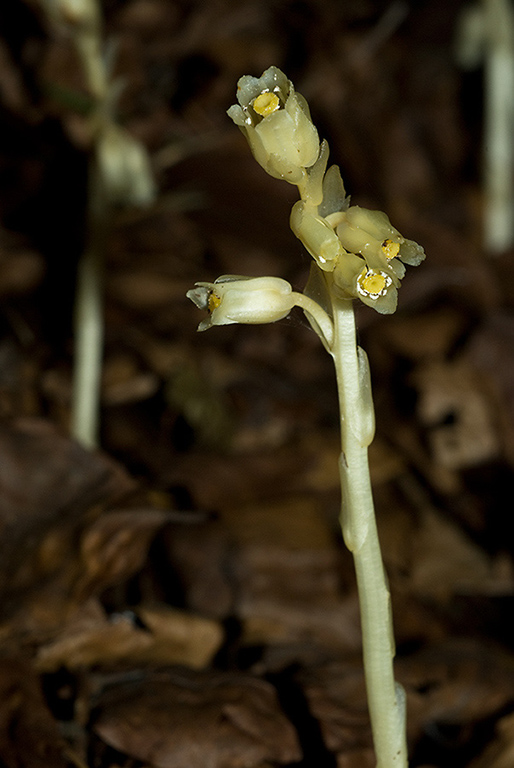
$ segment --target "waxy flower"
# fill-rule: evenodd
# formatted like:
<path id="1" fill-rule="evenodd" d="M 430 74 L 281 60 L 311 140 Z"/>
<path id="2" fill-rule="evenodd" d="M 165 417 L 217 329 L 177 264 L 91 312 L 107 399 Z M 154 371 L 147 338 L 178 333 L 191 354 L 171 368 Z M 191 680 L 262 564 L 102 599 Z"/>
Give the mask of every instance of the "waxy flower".
<path id="1" fill-rule="evenodd" d="M 255 158 L 270 175 L 296 184 L 305 177 L 305 169 L 311 167 L 318 157 L 320 148 L 318 133 L 311 120 L 308 105 L 304 98 L 294 90 L 293 85 L 281 70 L 273 66 L 265 71 L 260 78 L 244 75 L 238 82 L 237 96 L 239 104 L 232 106 L 227 113 L 241 129 L 245 135 Z"/>
<path id="2" fill-rule="evenodd" d="M 359 206 L 352 206 L 340 214 L 340 221 L 333 221 L 338 236 L 344 246 L 348 249 L 361 254 L 368 260 L 378 260 L 376 264 L 389 265 L 399 277 L 403 277 L 405 270 L 398 266 L 398 259 L 407 264 L 417 266 L 426 258 L 423 248 L 413 241 L 405 238 L 391 224 L 386 214 L 380 211 L 364 209 Z"/>
<path id="3" fill-rule="evenodd" d="M 253 278 L 231 275 L 226 275 L 219 278 L 212 283 L 204 282 L 195 283 L 195 288 L 187 292 L 187 296 L 198 308 L 209 310 L 209 316 L 199 324 L 198 330 L 203 331 L 214 325 L 223 325 L 236 323 L 255 324 L 274 322 L 287 316 L 296 303 L 292 287 L 287 281 L 277 277 L 261 277 Z"/>
<path id="4" fill-rule="evenodd" d="M 326 219 L 334 226 L 338 238 L 346 250 L 361 258 L 361 263 L 354 262 L 350 267 L 347 258 L 339 260 L 334 272 L 334 283 L 343 290 L 358 298 L 381 313 L 389 314 L 395 311 L 397 304 L 397 291 L 405 272 L 404 263 L 414 266 L 419 265 L 425 257 L 424 249 L 413 241 L 405 239 L 391 224 L 386 214 L 380 211 L 369 210 L 358 206 L 351 206 L 345 211 L 329 214 Z"/>

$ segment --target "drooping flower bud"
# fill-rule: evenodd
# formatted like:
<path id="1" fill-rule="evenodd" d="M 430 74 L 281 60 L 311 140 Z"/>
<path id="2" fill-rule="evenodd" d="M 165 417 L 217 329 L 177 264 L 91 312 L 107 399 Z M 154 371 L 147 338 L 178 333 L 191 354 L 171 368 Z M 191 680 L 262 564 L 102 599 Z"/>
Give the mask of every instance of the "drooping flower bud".
<path id="1" fill-rule="evenodd" d="M 275 322 L 287 316 L 296 303 L 291 284 L 279 277 L 262 277 L 252 278 L 230 275 L 220 277 L 212 283 L 202 282 L 195 283 L 195 288 L 187 292 L 187 296 L 198 308 L 209 310 L 209 316 L 200 323 L 197 330 L 202 331 L 214 325 L 222 325 L 238 323 L 249 324 L 258 324 Z"/>
<path id="2" fill-rule="evenodd" d="M 298 201 L 291 210 L 290 225 L 292 230 L 315 260 L 319 267 L 325 271 L 332 271 L 340 257 L 344 257 L 346 252 L 340 240 L 328 222 L 307 207 L 303 201 Z"/>

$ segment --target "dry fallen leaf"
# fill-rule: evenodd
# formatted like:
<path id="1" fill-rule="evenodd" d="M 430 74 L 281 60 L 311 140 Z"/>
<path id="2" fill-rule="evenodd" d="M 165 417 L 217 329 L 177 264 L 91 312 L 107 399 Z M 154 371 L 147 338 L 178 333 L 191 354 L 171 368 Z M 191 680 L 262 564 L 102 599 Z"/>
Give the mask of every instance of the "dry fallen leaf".
<path id="1" fill-rule="evenodd" d="M 149 763 L 157 768 L 255 768 L 265 761 L 288 763 L 301 759 L 295 731 L 280 709 L 274 688 L 266 682 L 243 674 L 214 672 L 202 673 L 183 670 L 166 674 L 152 675 L 137 683 L 120 685 L 105 693 L 98 702 L 98 715 L 94 723 L 94 730 L 106 742 L 119 751 Z"/>
<path id="2" fill-rule="evenodd" d="M 357 755 L 362 758 L 364 767 L 368 764 L 366 754 L 372 753 L 371 731 L 368 711 L 364 677 L 361 658 L 357 657 L 344 662 L 333 663 L 305 670 L 297 676 L 309 704 L 310 711 L 319 724 L 325 745 L 332 752 L 341 756 L 343 766 L 346 760 L 349 767 L 359 764 L 354 759 Z"/>
<path id="3" fill-rule="evenodd" d="M 91 454 L 62 434 L 46 421 L 26 419 L 0 425 L 0 539 L 2 587 L 2 609 L 4 617 L 18 609 L 25 596 L 33 589 L 42 587 L 61 570 L 72 566 L 71 559 L 74 548 L 74 540 L 85 523 L 85 515 L 94 505 L 127 493 L 135 487 L 122 468 L 101 454 Z"/>
<path id="4" fill-rule="evenodd" d="M 0 564 L 2 609 L 0 638 L 16 644 L 21 636 L 30 644 L 55 636 L 82 602 L 129 577 L 141 567 L 146 557 L 151 539 L 172 515 L 169 511 L 147 507 L 108 509 L 115 503 L 127 502 L 137 487 L 120 466 L 102 454 L 88 452 L 47 423 L 36 419 L 0 425 Z"/>
<path id="5" fill-rule="evenodd" d="M 337 768 L 374 768 L 376 765 L 376 760 L 374 750 L 370 749 L 355 750 L 345 753 L 341 753 L 337 755 L 336 762 Z"/>
<path id="6" fill-rule="evenodd" d="M 445 603 L 449 601 L 452 595 L 461 592 L 476 591 L 481 592 L 494 582 L 494 560 L 455 524 L 435 510 L 424 509 L 410 549 L 411 563 L 409 587 L 416 595 Z"/>
<path id="7" fill-rule="evenodd" d="M 78 610 L 63 627 L 56 638 L 38 649 L 35 664 L 39 672 L 54 672 L 61 668 L 80 670 L 85 668 L 126 667 L 135 667 L 147 665 L 164 666 L 180 664 L 193 668 L 201 668 L 210 663 L 223 642 L 224 633 L 219 623 L 214 621 L 163 605 L 139 605 L 136 612 L 128 611 L 108 617 L 98 601 L 92 598 Z M 137 619 L 144 626 L 138 626 Z"/>
<path id="8" fill-rule="evenodd" d="M 41 281 L 44 274 L 44 262 L 42 256 L 25 242 L 23 238 L 11 232 L 5 231 L 0 224 L 0 294 L 3 300 L 14 295 L 29 293 L 34 290 Z M 2 48 L 0 40 L 0 71 L 2 67 Z"/>
<path id="9" fill-rule="evenodd" d="M 311 642 L 322 647 L 347 651 L 359 648 L 361 643 L 357 604 L 352 581 L 346 593 L 342 584 L 337 541 L 320 503 L 310 496 L 283 495 L 279 500 L 262 501 L 259 505 L 243 505 L 223 511 L 218 521 L 205 524 L 201 529 L 179 531 L 169 539 L 169 547 L 186 589 L 186 598 L 193 609 L 209 615 L 223 615 L 215 612 L 218 605 L 214 591 L 218 587 L 222 607 L 242 622 L 242 642 L 247 645 L 297 643 Z"/>
<path id="10" fill-rule="evenodd" d="M 470 764 L 468 768 L 511 768 L 514 764 L 514 714 L 510 714 L 500 719 L 496 727 L 495 739 L 488 745 L 484 753 Z"/>
<path id="11" fill-rule="evenodd" d="M 156 533 L 172 516 L 168 511 L 158 509 L 136 508 L 110 510 L 96 519 L 85 531 L 81 539 L 79 556 L 81 567 L 73 593 L 80 599 L 100 592 L 110 586 L 122 582 L 141 568 L 147 555 L 149 545 Z"/>
<path id="12" fill-rule="evenodd" d="M 416 373 L 415 378 L 420 397 L 419 404 L 419 415 L 422 423 L 426 425 L 434 461 L 452 470 L 473 466 L 493 459 L 499 454 L 500 448 L 498 432 L 490 405 L 479 379 L 478 372 L 464 359 L 449 363 L 431 362 L 420 367 Z"/>
<path id="13" fill-rule="evenodd" d="M 411 656 L 397 659 L 397 677 L 407 690 L 409 714 L 409 730 L 413 737 L 430 732 L 431 725 L 448 724 L 464 729 L 486 721 L 512 704 L 514 685 L 514 655 L 498 646 L 477 640 L 455 639 L 432 645 Z"/>
<path id="14" fill-rule="evenodd" d="M 51 715 L 44 701 L 38 678 L 28 662 L 20 658 L 5 657 L 0 659 L 0 760 L 3 768 L 19 768 L 23 767 L 38 768 L 64 768 L 68 764 L 63 755 L 65 743 L 59 732 L 57 724 Z"/>

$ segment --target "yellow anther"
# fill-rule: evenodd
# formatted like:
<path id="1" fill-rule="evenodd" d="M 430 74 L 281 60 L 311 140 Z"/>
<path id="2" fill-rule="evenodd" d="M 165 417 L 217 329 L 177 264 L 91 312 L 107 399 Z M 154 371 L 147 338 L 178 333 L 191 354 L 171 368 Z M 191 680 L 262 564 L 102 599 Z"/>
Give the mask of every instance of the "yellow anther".
<path id="1" fill-rule="evenodd" d="M 253 103 L 253 107 L 256 113 L 263 117 L 266 117 L 276 111 L 280 106 L 280 102 L 278 97 L 276 94 L 268 92 L 264 92 L 255 98 Z"/>
<path id="2" fill-rule="evenodd" d="M 213 292 L 212 292 L 209 297 L 208 302 L 208 308 L 211 313 L 217 308 L 220 306 L 221 302 L 221 298 L 218 296 Z"/>
<path id="3" fill-rule="evenodd" d="M 382 250 L 385 255 L 387 259 L 391 259 L 395 258 L 398 254 L 400 249 L 400 244 L 390 239 L 385 239 L 382 244 Z"/>
<path id="4" fill-rule="evenodd" d="M 382 273 L 364 269 L 358 277 L 358 283 L 363 292 L 371 296 L 377 296 L 387 287 L 388 283 L 387 276 Z"/>

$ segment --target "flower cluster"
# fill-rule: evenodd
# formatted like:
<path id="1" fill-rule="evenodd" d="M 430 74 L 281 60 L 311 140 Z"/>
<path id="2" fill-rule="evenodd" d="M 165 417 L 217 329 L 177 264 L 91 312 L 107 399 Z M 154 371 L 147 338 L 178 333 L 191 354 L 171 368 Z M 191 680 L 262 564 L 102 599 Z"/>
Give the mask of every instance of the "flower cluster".
<path id="1" fill-rule="evenodd" d="M 333 209 L 330 198 L 323 196 L 323 206 L 315 207 L 303 201 L 296 202 L 291 215 L 291 228 L 323 271 L 331 273 L 335 287 L 341 295 L 358 298 L 367 305 L 384 314 L 394 313 L 397 305 L 397 292 L 405 272 L 405 263 L 417 267 L 425 257 L 424 249 L 413 241 L 406 239 L 391 224 L 385 213 L 348 205 L 348 199 L 337 209 Z M 318 212 L 322 208 L 328 212 L 323 216 Z"/>
<path id="2" fill-rule="evenodd" d="M 293 207 L 290 220 L 292 230 L 312 256 L 319 269 L 329 278 L 333 292 L 344 298 L 357 298 L 381 313 L 392 313 L 396 310 L 398 289 L 405 272 L 404 264 L 417 265 L 426 257 L 422 247 L 402 236 L 384 213 L 350 205 L 338 167 L 333 165 L 327 169 L 329 151 L 327 141 L 320 142 L 317 131 L 311 120 L 307 103 L 279 68 L 269 67 L 260 78 L 245 76 L 238 81 L 237 102 L 227 112 L 244 133 L 256 160 L 271 175 L 297 185 L 301 198 Z M 187 295 L 199 308 L 208 310 L 209 316 L 199 324 L 199 331 L 214 325 L 273 322 L 287 316 L 294 305 L 301 306 L 327 346 L 331 343 L 331 320 L 325 311 L 307 296 L 293 292 L 289 282 L 273 277 L 253 278 L 222 276 L 213 283 L 199 282 Z"/>
<path id="3" fill-rule="evenodd" d="M 316 129 L 312 123 L 305 99 L 295 91 L 293 85 L 277 67 L 269 67 L 260 78 L 245 76 L 238 81 L 238 104 L 228 110 L 229 115 L 245 134 L 255 158 L 269 174 L 298 185 L 301 199 L 293 208 L 291 215 L 291 228 L 312 256 L 321 270 L 331 274 L 335 288 L 342 296 L 359 299 L 381 313 L 392 313 L 396 310 L 398 289 L 405 272 L 405 264 L 416 266 L 425 258 L 423 247 L 403 237 L 391 224 L 385 213 L 350 205 L 337 165 L 327 170 L 328 146 L 326 142 L 320 143 Z"/>

